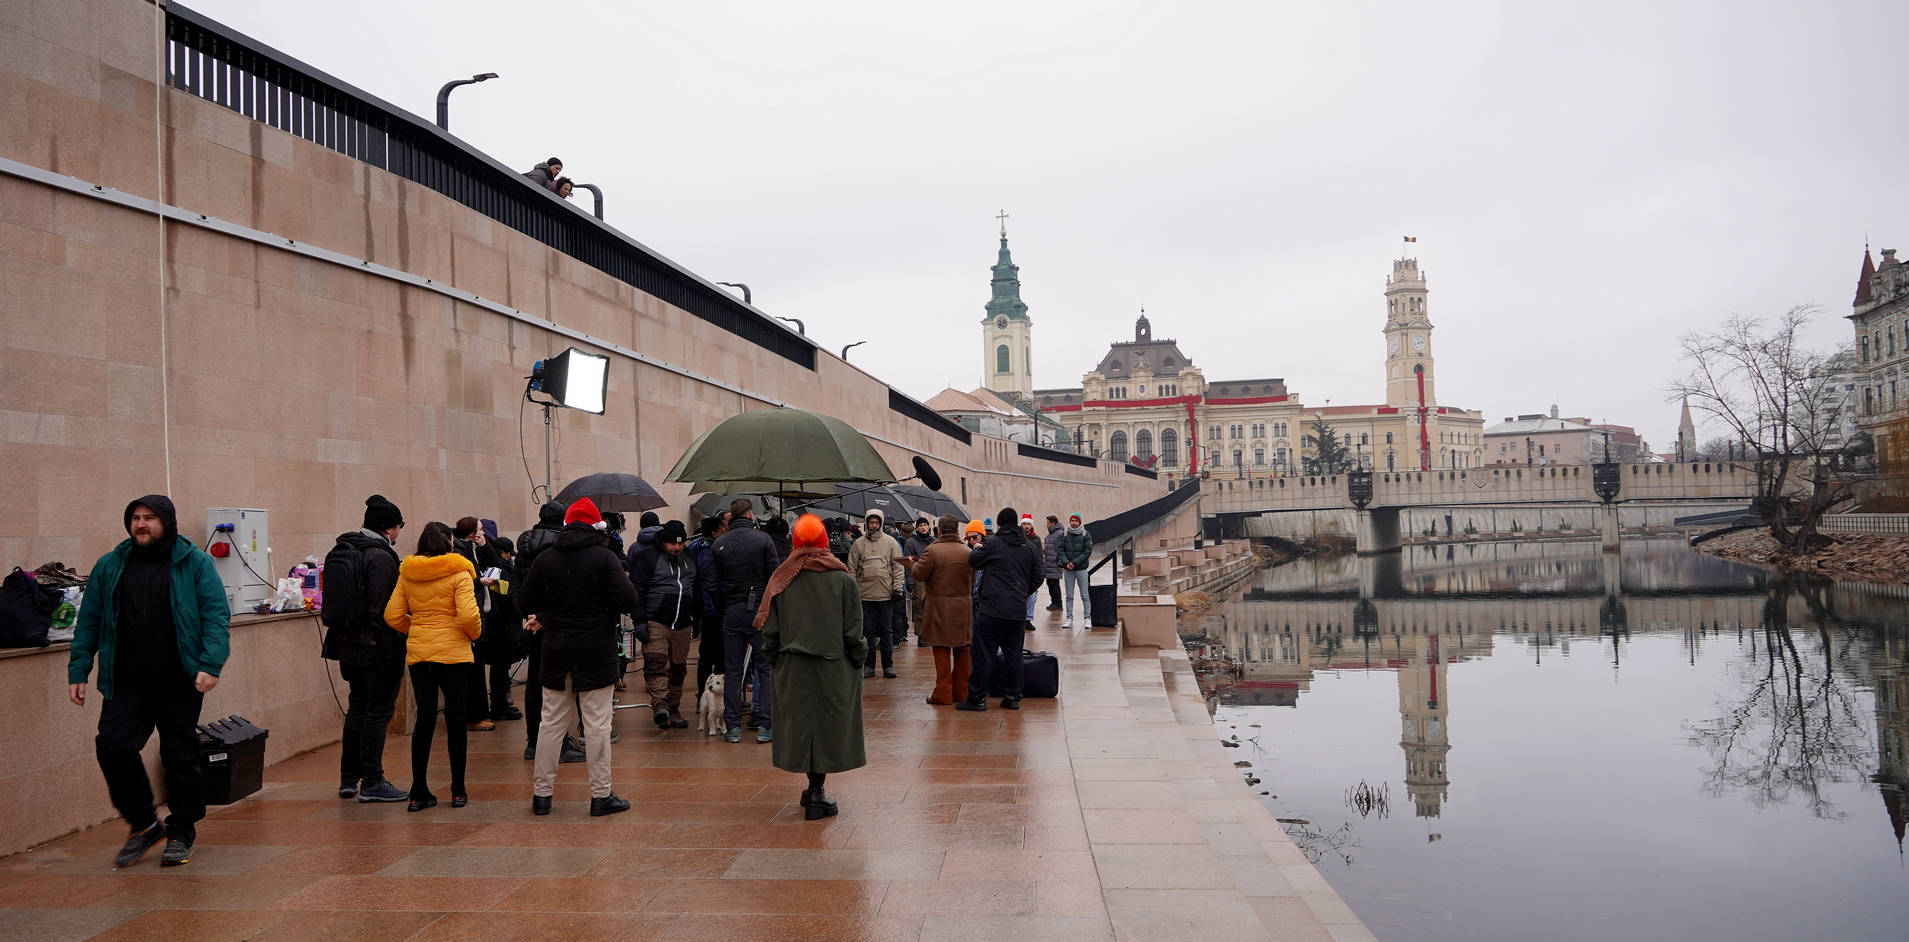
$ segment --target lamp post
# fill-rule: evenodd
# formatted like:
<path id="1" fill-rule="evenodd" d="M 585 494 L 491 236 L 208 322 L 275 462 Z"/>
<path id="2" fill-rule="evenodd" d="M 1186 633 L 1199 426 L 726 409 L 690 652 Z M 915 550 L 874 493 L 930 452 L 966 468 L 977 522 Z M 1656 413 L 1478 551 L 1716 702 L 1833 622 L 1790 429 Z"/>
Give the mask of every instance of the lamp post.
<path id="1" fill-rule="evenodd" d="M 584 183 L 576 183 L 572 182 L 575 187 L 587 189 L 593 193 L 594 201 L 594 217 L 600 220 L 604 220 L 604 203 L 601 189 L 596 184 Z"/>
<path id="2" fill-rule="evenodd" d="M 748 285 L 742 283 L 718 282 L 717 284 L 740 289 L 744 295 L 744 300 L 746 304 L 753 304 L 751 290 Z M 782 319 L 789 320 L 787 317 Z"/>
<path id="3" fill-rule="evenodd" d="M 846 363 L 848 360 L 848 350 L 855 346 L 864 345 L 867 341 L 859 341 L 847 345 L 842 349 L 841 357 Z"/>
<path id="4" fill-rule="evenodd" d="M 459 86 L 479 83 L 500 77 L 497 73 L 483 73 L 475 75 L 469 79 L 462 79 L 449 82 L 442 86 L 437 94 L 436 105 L 436 123 L 440 128 L 448 131 L 448 101 L 450 93 L 453 89 Z M 602 218 L 599 210 L 598 217 Z"/>

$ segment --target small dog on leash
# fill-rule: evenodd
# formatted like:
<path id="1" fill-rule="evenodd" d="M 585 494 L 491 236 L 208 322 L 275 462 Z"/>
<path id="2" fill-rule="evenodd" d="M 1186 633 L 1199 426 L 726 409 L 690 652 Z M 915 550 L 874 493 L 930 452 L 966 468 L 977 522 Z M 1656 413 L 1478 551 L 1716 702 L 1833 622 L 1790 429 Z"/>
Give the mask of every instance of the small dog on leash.
<path id="1" fill-rule="evenodd" d="M 723 674 L 716 673 L 711 675 L 699 696 L 698 705 L 699 722 L 698 731 L 711 736 L 720 735 L 723 731 L 724 693 L 725 679 Z"/>

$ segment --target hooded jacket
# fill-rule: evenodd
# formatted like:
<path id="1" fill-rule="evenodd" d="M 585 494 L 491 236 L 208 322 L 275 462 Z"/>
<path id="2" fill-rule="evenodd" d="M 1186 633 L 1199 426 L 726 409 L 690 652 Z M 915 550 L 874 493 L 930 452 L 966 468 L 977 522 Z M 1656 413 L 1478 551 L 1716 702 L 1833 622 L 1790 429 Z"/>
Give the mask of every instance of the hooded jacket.
<path id="1" fill-rule="evenodd" d="M 673 555 L 660 545 L 653 543 L 629 557 L 629 576 L 637 598 L 635 614 L 640 620 L 659 623 L 670 629 L 692 628 L 702 608 L 699 573 L 696 558 L 688 549 Z"/>
<path id="2" fill-rule="evenodd" d="M 1039 543 L 1028 538 L 1017 525 L 1003 528 L 972 552 L 969 564 L 984 577 L 976 598 L 976 613 L 983 617 L 1023 621 L 1027 619 L 1028 597 L 1044 582 L 1045 565 L 1043 552 Z"/>
<path id="3" fill-rule="evenodd" d="M 869 534 L 853 541 L 846 562 L 859 587 L 863 601 L 887 601 L 904 590 L 905 565 L 900 562 L 902 554 L 900 546 L 893 537 L 878 529 L 872 529 Z"/>
<path id="4" fill-rule="evenodd" d="M 383 611 L 377 600 L 389 601 L 397 585 L 400 560 L 396 551 L 384 537 L 361 530 L 338 535 L 337 542 L 360 552 L 368 624 L 346 629 L 328 627 L 321 643 L 321 656 L 344 664 L 365 665 L 396 662 L 406 648 L 406 639 L 391 629 L 382 619 Z"/>
<path id="5" fill-rule="evenodd" d="M 514 564 L 520 574 L 528 573 L 535 561 L 537 555 L 554 543 L 564 526 L 565 505 L 552 501 L 544 504 L 539 510 L 539 522 L 531 529 L 520 534 L 516 543 Z"/>
<path id="6" fill-rule="evenodd" d="M 474 591 L 475 570 L 469 559 L 455 552 L 437 556 L 409 556 L 400 563 L 398 584 L 384 609 L 384 619 L 394 630 L 407 635 L 406 665 L 424 662 L 451 664 L 473 662 L 471 644 L 481 635 L 482 623 Z"/>
<path id="7" fill-rule="evenodd" d="M 547 689 L 563 690 L 567 679 L 576 691 L 596 689 L 615 683 L 618 674 L 617 645 L 618 615 L 632 613 L 637 603 L 636 593 L 620 561 L 603 542 L 603 534 L 586 523 L 566 524 L 551 548 L 539 555 L 513 595 L 520 614 L 537 617 L 541 625 L 541 671 L 537 681 Z"/>
<path id="8" fill-rule="evenodd" d="M 147 495 L 126 505 L 123 523 L 130 537 L 96 561 L 88 578 L 88 591 L 98 602 L 81 607 L 69 653 L 69 683 L 87 683 L 96 655 L 100 661 L 97 686 L 104 699 L 115 697 L 114 668 L 118 651 L 117 598 L 120 579 L 135 545 L 130 536 L 133 507 L 143 504 L 160 516 L 170 540 L 169 606 L 184 681 L 190 682 L 200 671 L 218 677 L 229 654 L 230 610 L 223 583 L 210 556 L 177 533 L 177 516 L 171 500 L 161 495 Z"/>
<path id="9" fill-rule="evenodd" d="M 711 576 L 719 585 L 724 610 L 741 608 L 753 613 L 770 576 L 779 564 L 775 545 L 769 536 L 758 528 L 756 521 L 747 517 L 731 521 L 729 531 L 715 541 L 712 553 Z"/>

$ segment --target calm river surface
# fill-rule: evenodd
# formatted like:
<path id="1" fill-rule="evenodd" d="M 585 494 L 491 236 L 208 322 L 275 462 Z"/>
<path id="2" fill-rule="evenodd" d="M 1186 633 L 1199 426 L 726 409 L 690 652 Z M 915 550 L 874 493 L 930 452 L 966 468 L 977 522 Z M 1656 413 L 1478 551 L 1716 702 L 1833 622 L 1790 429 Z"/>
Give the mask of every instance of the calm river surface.
<path id="1" fill-rule="evenodd" d="M 1695 554 L 1676 541 L 1630 543 L 1610 557 L 1594 542 L 1411 547 L 1393 557 L 1304 561 L 1261 572 L 1202 618 L 1183 618 L 1182 632 L 1205 632 L 1212 651 L 1243 662 L 1244 672 L 1223 694 L 1215 719 L 1266 801 L 1336 889 L 1381 940 L 1909 939 L 1909 870 L 1902 849 L 1909 780 L 1909 591 L 1848 583 L 1798 587 L 1768 572 Z"/>

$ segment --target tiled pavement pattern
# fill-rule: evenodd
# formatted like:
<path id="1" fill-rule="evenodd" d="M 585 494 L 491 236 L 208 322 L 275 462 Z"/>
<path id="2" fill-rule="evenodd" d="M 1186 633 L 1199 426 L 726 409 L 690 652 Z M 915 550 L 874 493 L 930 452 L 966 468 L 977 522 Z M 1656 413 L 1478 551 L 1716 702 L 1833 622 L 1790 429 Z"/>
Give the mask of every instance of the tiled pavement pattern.
<path id="1" fill-rule="evenodd" d="M 620 816 L 590 819 L 582 765 L 563 766 L 553 815 L 532 817 L 521 723 L 471 735 L 470 806 L 452 810 L 442 770 L 435 779 L 440 806 L 420 813 L 336 798 L 336 746 L 274 766 L 261 793 L 209 815 L 191 865 L 162 870 L 157 853 L 120 872 L 109 863 L 125 832 L 117 822 L 0 861 L 0 938 L 38 942 L 92 939 L 191 942 L 655 940 L 959 940 L 1223 942 L 1372 939 L 1247 790 L 1217 738 L 1180 652 L 1118 657 L 1111 632 L 1066 631 L 1047 613 L 1029 643 L 1061 655 L 1063 697 L 974 715 L 925 704 L 933 663 L 912 641 L 898 654 L 899 679 L 866 682 L 869 767 L 829 778 L 840 816 L 806 823 L 797 804 L 802 781 L 769 765 L 769 747 L 652 728 L 643 709 L 619 712 L 615 788 L 636 806 Z M 408 771 L 408 737 L 391 738 L 386 770 Z"/>

